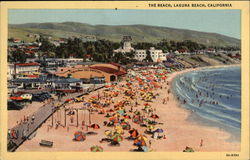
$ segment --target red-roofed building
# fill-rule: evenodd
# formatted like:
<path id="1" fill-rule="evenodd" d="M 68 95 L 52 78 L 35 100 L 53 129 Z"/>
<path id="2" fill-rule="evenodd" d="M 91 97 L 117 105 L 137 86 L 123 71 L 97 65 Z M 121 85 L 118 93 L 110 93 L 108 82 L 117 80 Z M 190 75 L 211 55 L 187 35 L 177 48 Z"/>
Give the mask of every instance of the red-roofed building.
<path id="1" fill-rule="evenodd" d="M 90 67 L 90 68 L 99 70 L 107 73 L 116 75 L 117 76 L 125 75 L 126 73 L 127 72 L 120 71 L 112 68 L 99 66 L 95 66 L 97 67 Z"/>
<path id="2" fill-rule="evenodd" d="M 17 70 L 13 72 L 15 73 L 16 71 L 16 75 L 17 74 L 28 74 L 26 73 L 30 74 L 28 73 L 38 72 L 40 67 L 40 64 L 35 62 L 31 62 L 33 63 L 19 63 L 15 64 L 14 70 L 15 70 L 16 67 L 16 69 Z"/>
<path id="3" fill-rule="evenodd" d="M 20 39 L 16 39 L 15 38 L 14 43 L 20 43 L 22 41 Z"/>
<path id="4" fill-rule="evenodd" d="M 70 76 L 71 77 L 85 81 L 85 80 L 91 82 L 91 79 L 102 79 L 107 83 L 119 80 L 120 79 L 127 73 L 125 69 L 118 65 L 108 64 L 93 64 L 95 65 L 87 66 L 79 65 L 72 67 L 66 67 L 58 68 L 57 72 L 55 74 L 59 76 L 68 77 Z"/>

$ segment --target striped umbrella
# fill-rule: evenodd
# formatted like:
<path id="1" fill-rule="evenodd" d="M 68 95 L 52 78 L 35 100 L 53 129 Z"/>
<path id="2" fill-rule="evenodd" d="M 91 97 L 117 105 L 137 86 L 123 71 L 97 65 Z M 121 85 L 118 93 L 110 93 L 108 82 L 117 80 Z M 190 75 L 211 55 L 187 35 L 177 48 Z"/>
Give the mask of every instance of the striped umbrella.
<path id="1" fill-rule="evenodd" d="M 131 116 L 127 115 L 122 116 L 127 119 L 131 119 Z"/>
<path id="2" fill-rule="evenodd" d="M 76 131 L 74 134 L 74 140 L 79 141 L 83 141 L 87 138 L 86 137 L 82 131 Z"/>
<path id="3" fill-rule="evenodd" d="M 107 130 L 103 133 L 108 137 L 112 137 L 113 136 L 113 132 L 109 130 Z"/>
<path id="4" fill-rule="evenodd" d="M 123 140 L 123 137 L 119 134 L 117 133 L 115 134 L 110 138 L 117 142 L 119 142 Z"/>
<path id="5" fill-rule="evenodd" d="M 118 118 L 114 117 L 110 117 L 109 120 L 110 121 L 114 123 L 118 123 L 119 122 Z"/>
<path id="6" fill-rule="evenodd" d="M 126 122 L 122 122 L 121 124 L 122 128 L 126 130 L 130 129 L 130 124 Z"/>
<path id="7" fill-rule="evenodd" d="M 150 117 L 154 119 L 159 119 L 159 116 L 155 114 L 152 114 Z"/>
<path id="8" fill-rule="evenodd" d="M 139 146 L 146 146 L 146 142 L 145 141 L 141 139 L 142 140 L 138 139 L 135 139 L 134 141 L 134 145 Z"/>
<path id="9" fill-rule="evenodd" d="M 100 129 L 100 126 L 97 124 L 92 124 L 88 127 L 95 129 Z"/>
<path id="10" fill-rule="evenodd" d="M 149 139 L 144 135 L 140 135 L 136 138 L 139 140 L 142 140 L 147 141 Z"/>
<path id="11" fill-rule="evenodd" d="M 136 138 L 139 134 L 137 130 L 133 128 L 134 129 L 129 130 L 129 133 L 131 137 Z"/>
<path id="12" fill-rule="evenodd" d="M 115 111 L 113 109 L 109 109 L 107 110 L 106 111 L 106 112 L 110 112 L 110 113 Z"/>
<path id="13" fill-rule="evenodd" d="M 100 146 L 96 145 L 94 146 L 93 146 L 90 148 L 91 152 L 103 152 L 103 148 Z"/>

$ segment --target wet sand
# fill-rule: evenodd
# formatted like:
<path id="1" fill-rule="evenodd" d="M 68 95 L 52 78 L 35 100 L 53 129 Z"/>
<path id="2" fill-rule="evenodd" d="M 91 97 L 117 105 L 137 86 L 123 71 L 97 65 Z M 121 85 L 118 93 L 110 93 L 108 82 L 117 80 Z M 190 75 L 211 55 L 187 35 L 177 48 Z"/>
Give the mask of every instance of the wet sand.
<path id="1" fill-rule="evenodd" d="M 172 73 L 167 78 L 170 84 L 162 83 L 163 89 L 158 89 L 152 92 L 160 94 L 153 101 L 151 104 L 153 109 L 156 109 L 155 113 L 161 117 L 156 121 L 164 124 L 155 127 L 164 129 L 164 135 L 166 135 L 166 139 L 158 139 L 160 140 L 152 139 L 148 134 L 147 136 L 151 141 L 151 148 L 153 151 L 176 152 L 182 152 L 186 146 L 192 147 L 196 151 L 200 152 L 215 151 L 240 151 L 240 142 L 228 142 L 227 139 L 230 138 L 230 134 L 218 128 L 214 127 L 203 126 L 194 122 L 187 120 L 190 115 L 189 111 L 181 107 L 172 93 L 167 94 L 167 90 L 170 89 L 170 85 L 173 78 L 178 75 L 185 72 L 196 70 L 197 69 L 189 69 L 183 71 Z M 91 128 L 87 130 L 99 133 L 96 135 L 91 135 L 87 136 L 86 140 L 82 142 L 77 142 L 72 140 L 74 137 L 74 132 L 79 130 L 87 133 L 86 128 L 81 129 L 81 123 L 84 119 L 88 125 L 88 111 L 79 110 L 79 127 L 76 127 L 75 116 L 74 117 L 74 123 L 70 123 L 70 119 L 67 115 L 67 124 L 71 125 L 68 127 L 59 126 L 56 130 L 55 125 L 50 127 L 52 123 L 50 118 L 37 130 L 37 134 L 34 138 L 23 143 L 17 150 L 17 152 L 24 151 L 72 151 L 89 152 L 91 146 L 96 145 L 103 146 L 104 152 L 113 151 L 127 152 L 138 147 L 133 146 L 133 141 L 129 141 L 125 139 L 121 141 L 119 147 L 109 146 L 107 142 L 102 143 L 98 142 L 102 139 L 106 137 L 104 133 L 105 130 L 110 130 L 114 129 L 103 125 L 103 121 L 107 121 L 107 118 L 97 113 L 91 114 L 91 121 L 100 125 L 100 129 L 95 130 Z M 62 110 L 54 114 L 53 121 L 60 120 L 63 125 L 64 123 L 64 111 Z M 53 148 L 42 147 L 38 144 L 42 140 L 49 140 L 54 142 Z M 146 128 L 141 127 L 129 120 L 131 127 L 138 129 L 139 133 L 143 133 Z M 68 108 L 72 107 L 76 108 L 80 108 L 84 105 L 81 103 L 74 103 L 66 106 Z M 104 89 L 93 92 L 89 95 L 84 97 L 87 99 L 93 95 L 102 94 Z M 138 102 L 140 105 L 134 109 L 142 110 L 144 102 L 140 100 Z M 124 95 L 120 95 L 115 98 L 115 102 L 124 99 Z M 163 98 L 165 98 L 169 97 L 167 104 L 162 104 Z M 124 130 L 124 138 L 129 136 L 128 131 Z M 204 145 L 200 146 L 201 138 Z M 12 115 L 8 114 L 10 118 Z M 129 107 L 125 108 L 129 110 Z M 115 89 L 117 89 L 118 85 Z"/>

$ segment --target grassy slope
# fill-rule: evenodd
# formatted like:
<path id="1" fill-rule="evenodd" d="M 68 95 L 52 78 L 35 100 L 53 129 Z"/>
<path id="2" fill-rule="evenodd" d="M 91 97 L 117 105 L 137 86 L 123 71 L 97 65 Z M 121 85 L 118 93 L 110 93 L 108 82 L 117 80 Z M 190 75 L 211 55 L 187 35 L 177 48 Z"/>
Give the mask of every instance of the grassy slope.
<path id="1" fill-rule="evenodd" d="M 229 64 L 240 63 L 236 61 L 231 59 L 231 58 L 225 55 L 221 56 L 217 56 L 213 54 L 209 54 L 207 55 L 202 55 L 186 56 L 178 56 L 178 58 L 181 63 L 184 62 L 183 64 L 189 66 L 191 65 L 189 64 L 198 64 L 200 66 L 216 65 Z M 223 63 L 224 62 L 226 63 Z"/>
<path id="2" fill-rule="evenodd" d="M 84 36 L 84 34 L 80 34 L 75 32 L 69 32 L 58 30 L 48 29 L 44 29 L 26 28 L 9 28 L 8 36 L 9 38 L 12 37 L 23 40 L 26 42 L 31 42 L 35 40 L 35 38 L 31 38 L 26 36 L 31 33 L 36 34 L 34 33 L 46 36 L 51 36 L 53 40 L 54 39 L 58 39 L 63 37 L 65 38 L 73 36 L 80 36 L 80 35 Z"/>
<path id="3" fill-rule="evenodd" d="M 18 36 L 23 32 L 33 29 L 37 29 L 38 30 L 33 30 L 44 34 L 48 34 L 53 37 L 65 37 L 66 34 L 78 34 L 95 35 L 100 38 L 108 39 L 112 41 L 120 42 L 123 35 L 131 35 L 133 39 L 133 42 L 149 42 L 156 43 L 160 41 L 161 39 L 165 38 L 169 40 L 181 41 L 184 40 L 191 40 L 208 45 L 218 45 L 222 46 L 231 45 L 231 46 L 240 45 L 240 40 L 222 35 L 213 33 L 200 32 L 188 30 L 181 29 L 177 29 L 165 27 L 150 26 L 142 25 L 123 25 L 119 26 L 97 25 L 92 25 L 80 23 L 72 22 L 65 22 L 63 23 L 32 23 L 17 25 L 9 25 L 10 30 L 10 34 L 14 37 L 16 32 L 20 33 Z M 12 28 L 15 28 L 15 33 Z"/>

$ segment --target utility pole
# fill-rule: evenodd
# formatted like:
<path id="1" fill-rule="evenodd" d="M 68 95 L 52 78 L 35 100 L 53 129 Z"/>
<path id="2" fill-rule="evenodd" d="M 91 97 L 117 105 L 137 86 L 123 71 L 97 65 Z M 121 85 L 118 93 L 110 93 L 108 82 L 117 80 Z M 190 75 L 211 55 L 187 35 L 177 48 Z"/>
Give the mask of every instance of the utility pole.
<path id="1" fill-rule="evenodd" d="M 91 124 L 91 114 L 90 109 L 88 109 L 89 113 L 89 124 Z"/>
<path id="2" fill-rule="evenodd" d="M 64 125 L 66 128 L 66 109 L 64 107 Z"/>
<path id="3" fill-rule="evenodd" d="M 78 119 L 78 109 L 76 109 L 77 117 L 77 128 L 79 124 Z"/>
<path id="4" fill-rule="evenodd" d="M 52 126 L 53 128 L 53 123 L 54 119 L 53 116 L 54 112 L 52 112 Z"/>

